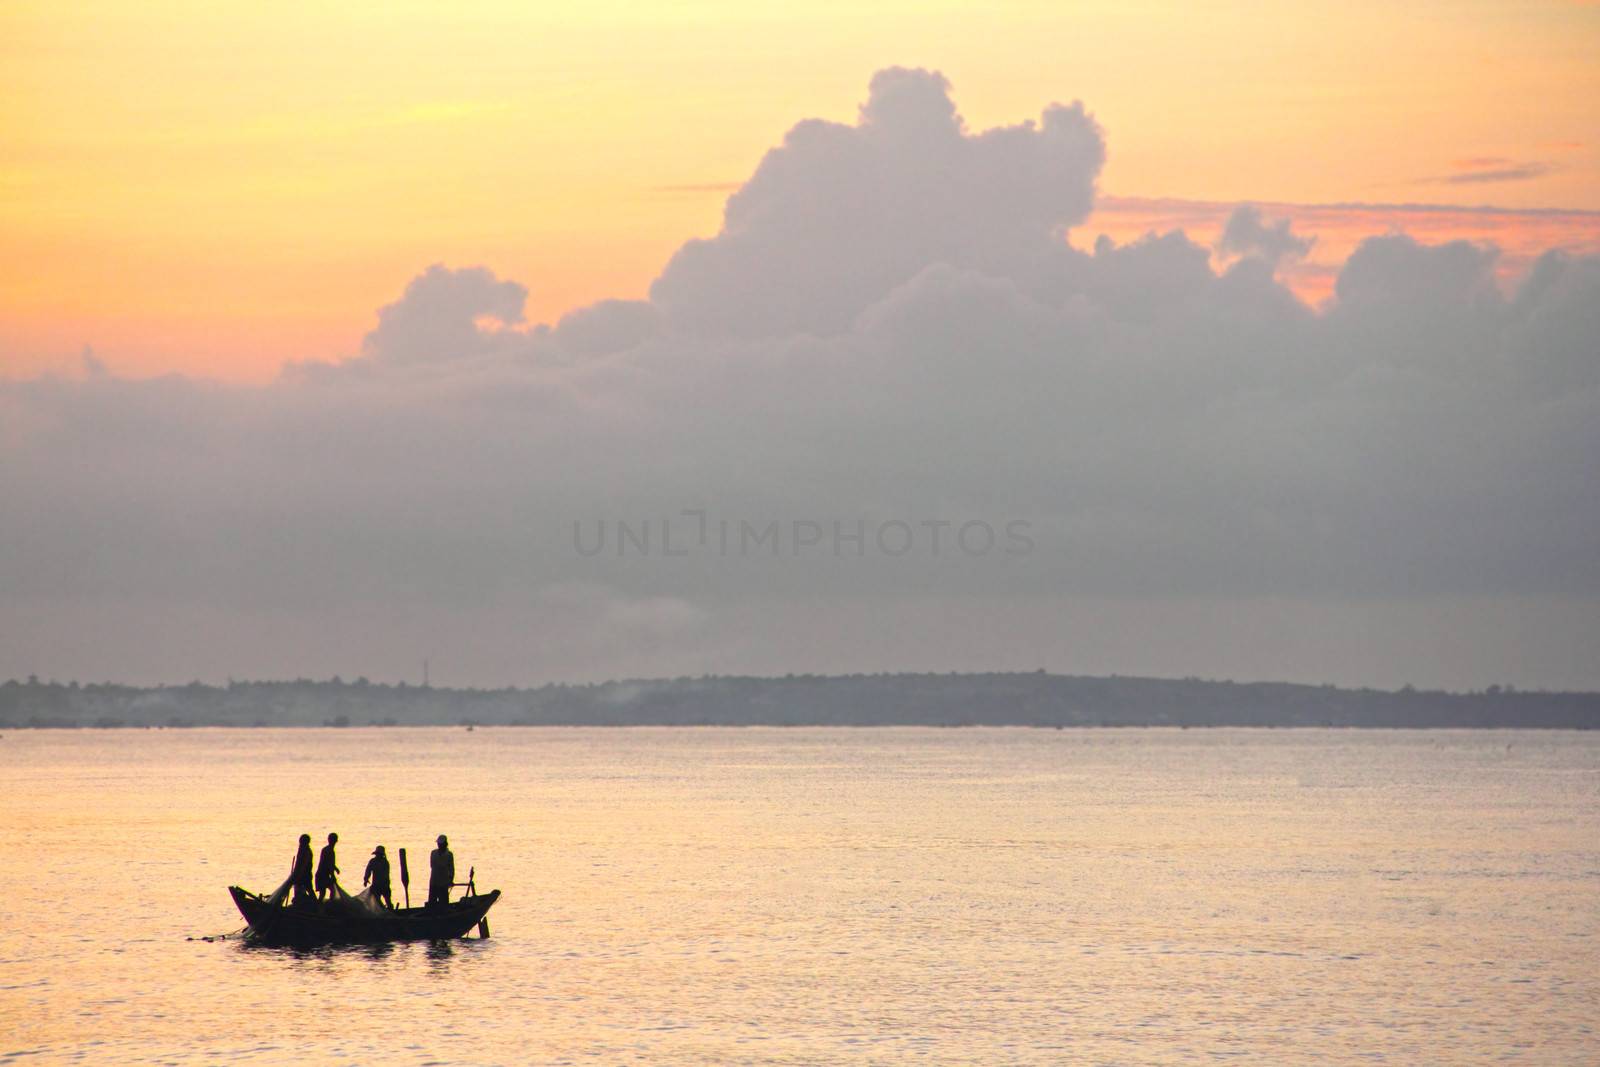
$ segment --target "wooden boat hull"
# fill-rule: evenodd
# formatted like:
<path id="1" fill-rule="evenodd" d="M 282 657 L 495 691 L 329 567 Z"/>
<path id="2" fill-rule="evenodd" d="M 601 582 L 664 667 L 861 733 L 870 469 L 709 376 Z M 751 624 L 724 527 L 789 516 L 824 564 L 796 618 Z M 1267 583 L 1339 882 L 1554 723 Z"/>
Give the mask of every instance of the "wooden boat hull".
<path id="1" fill-rule="evenodd" d="M 443 906 L 371 911 L 354 904 L 328 902 L 275 907 L 265 899 L 234 885 L 229 890 L 236 906 L 248 924 L 251 938 L 263 944 L 305 947 L 332 944 L 356 944 L 414 940 L 438 940 L 462 937 L 477 926 L 500 896 L 499 889 L 480 895 L 468 895 Z"/>

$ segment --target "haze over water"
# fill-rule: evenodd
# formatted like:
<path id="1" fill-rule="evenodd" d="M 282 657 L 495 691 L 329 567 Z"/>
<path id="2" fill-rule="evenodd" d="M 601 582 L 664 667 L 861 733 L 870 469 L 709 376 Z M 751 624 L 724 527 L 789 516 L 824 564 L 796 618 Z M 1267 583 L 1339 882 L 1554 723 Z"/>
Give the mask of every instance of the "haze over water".
<path id="1" fill-rule="evenodd" d="M 9 731 L 0 740 L 0 827 L 9 851 L 0 886 L 0 1064 L 55 1062 L 671 1063 L 958 1062 L 1006 1063 L 1593 1062 L 1600 1056 L 1600 735 L 1551 732 L 920 729 L 533 729 Z M 434 834 L 449 833 L 460 870 L 476 865 L 479 888 L 502 888 L 489 940 L 300 953 L 186 939 L 240 928 L 225 887 L 271 890 L 284 878 L 298 833 L 339 832 L 344 885 L 354 888 L 374 843 L 411 852 L 414 900 L 424 897 L 426 853 Z"/>

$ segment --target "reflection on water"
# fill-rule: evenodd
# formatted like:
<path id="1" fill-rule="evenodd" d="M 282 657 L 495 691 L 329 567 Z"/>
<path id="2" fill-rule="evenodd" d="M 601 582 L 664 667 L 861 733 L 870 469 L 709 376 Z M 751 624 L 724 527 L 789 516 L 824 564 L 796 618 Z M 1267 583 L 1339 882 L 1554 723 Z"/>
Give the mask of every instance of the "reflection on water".
<path id="1" fill-rule="evenodd" d="M 328 970 L 334 970 L 333 964 L 344 959 L 359 960 L 372 968 L 375 976 L 382 974 L 382 967 L 387 961 L 403 969 L 407 962 L 402 954 L 411 951 L 422 951 L 429 965 L 429 974 L 435 977 L 448 976 L 450 965 L 464 949 L 470 951 L 471 944 L 481 939 L 440 940 L 411 943 L 393 943 L 333 945 L 311 947 L 275 946 L 258 943 L 242 934 L 219 938 L 198 938 L 193 940 L 215 943 L 224 939 L 238 952 L 264 958 L 278 957 L 302 965 L 321 965 Z"/>
<path id="2" fill-rule="evenodd" d="M 1553 733 L 1237 731 L 399 729 L 334 731 L 12 732 L 0 753 L 0 829 L 11 850 L 0 880 L 0 1064 L 50 1061 L 512 1063 L 569 1061 L 685 1063 L 1200 1061 L 1232 1056 L 1254 1062 L 1596 1062 L 1600 932 L 1600 737 Z M 225 886 L 270 889 L 282 880 L 299 834 L 335 831 L 354 856 L 380 843 L 423 856 L 442 832 L 483 889 L 502 888 L 491 939 L 292 951 L 187 939 L 239 928 Z"/>
<path id="3" fill-rule="evenodd" d="M 451 941 L 434 941 L 428 943 L 427 954 L 429 961 L 434 965 L 431 969 L 436 977 L 448 976 L 448 965 L 455 955 Z"/>

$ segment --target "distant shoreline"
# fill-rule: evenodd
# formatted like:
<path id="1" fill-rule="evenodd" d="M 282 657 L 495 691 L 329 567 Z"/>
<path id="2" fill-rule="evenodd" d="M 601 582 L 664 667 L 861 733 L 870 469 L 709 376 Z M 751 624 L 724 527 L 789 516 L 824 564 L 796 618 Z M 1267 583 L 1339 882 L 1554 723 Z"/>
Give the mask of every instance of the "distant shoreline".
<path id="1" fill-rule="evenodd" d="M 1356 689 L 1288 683 L 1061 675 L 1025 673 L 746 677 L 710 676 L 497 689 L 457 689 L 334 679 L 146 687 L 11 680 L 0 684 L 0 730 L 51 728 L 331 727 L 400 726 L 757 726 L 792 727 L 867 726 L 1080 728 L 1084 727 L 1476 729 L 1600 729 L 1600 693 L 1523 691 L 1495 686 L 1480 692 Z"/>

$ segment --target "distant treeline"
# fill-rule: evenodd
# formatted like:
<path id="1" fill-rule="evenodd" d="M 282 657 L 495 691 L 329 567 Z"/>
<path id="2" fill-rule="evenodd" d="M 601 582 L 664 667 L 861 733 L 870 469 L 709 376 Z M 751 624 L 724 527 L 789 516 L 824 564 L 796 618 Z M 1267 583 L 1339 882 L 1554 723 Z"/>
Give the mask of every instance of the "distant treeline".
<path id="1" fill-rule="evenodd" d="M 456 725 L 678 725 L 1171 726 L 1376 727 L 1397 728 L 1600 728 L 1600 693 L 1530 692 L 1495 686 L 1481 692 L 1352 689 L 1294 684 L 1057 675 L 1028 673 L 675 678 L 516 689 L 451 689 L 335 679 L 143 687 L 12 680 L 0 685 L 0 727 L 104 727 Z"/>

